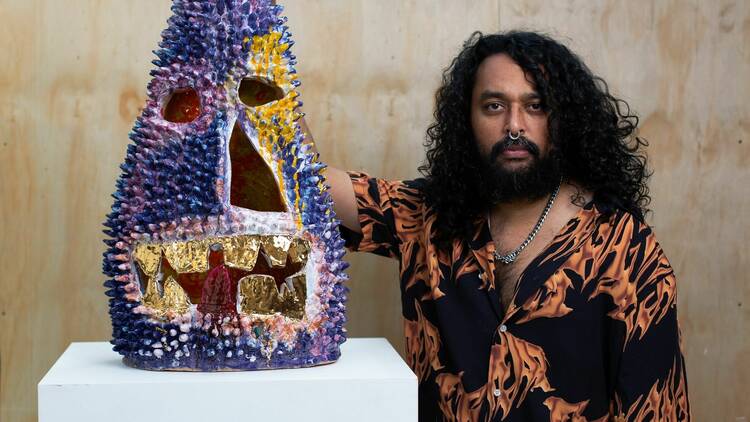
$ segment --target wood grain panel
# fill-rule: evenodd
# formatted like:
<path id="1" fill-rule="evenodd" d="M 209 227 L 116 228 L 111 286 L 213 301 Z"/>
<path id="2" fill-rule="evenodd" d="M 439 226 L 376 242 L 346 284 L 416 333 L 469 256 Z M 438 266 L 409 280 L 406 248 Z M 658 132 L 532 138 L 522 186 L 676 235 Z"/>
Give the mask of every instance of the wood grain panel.
<path id="1" fill-rule="evenodd" d="M 306 112 L 323 158 L 336 167 L 362 170 L 389 178 L 415 177 L 423 156 L 424 130 L 429 123 L 441 71 L 473 30 L 524 28 L 541 29 L 563 40 L 609 82 L 613 91 L 628 100 L 642 119 L 641 134 L 651 142 L 653 225 L 679 277 L 679 302 L 695 420 L 741 420 L 750 418 L 749 385 L 750 259 L 747 252 L 750 206 L 750 106 L 750 4 L 745 1 L 646 1 L 522 0 L 438 1 L 292 0 L 285 2 L 295 39 Z M 169 13 L 169 1 L 79 1 L 76 6 L 51 0 L 0 0 L 0 164 L 0 260 L 2 291 L 0 298 L 0 422 L 36 420 L 36 383 L 70 341 L 109 339 L 109 321 L 100 271 L 101 228 L 132 123 L 144 101 L 151 56 Z M 386 336 L 398 349 L 403 349 L 396 262 L 366 255 L 352 255 L 348 329 L 352 336 Z"/>
<path id="2" fill-rule="evenodd" d="M 0 64 L 0 159 L 0 188 L 3 196 L 0 203 L 2 290 L 0 301 L 0 421 L 36 421 L 36 384 L 70 341 L 108 340 L 110 331 L 101 270 L 102 237 L 101 224 L 111 202 L 110 196 L 127 141 L 127 134 L 144 99 L 151 56 L 169 12 L 169 3 L 84 1 L 74 5 L 67 1 L 0 1 L 0 51 L 4 51 Z"/>

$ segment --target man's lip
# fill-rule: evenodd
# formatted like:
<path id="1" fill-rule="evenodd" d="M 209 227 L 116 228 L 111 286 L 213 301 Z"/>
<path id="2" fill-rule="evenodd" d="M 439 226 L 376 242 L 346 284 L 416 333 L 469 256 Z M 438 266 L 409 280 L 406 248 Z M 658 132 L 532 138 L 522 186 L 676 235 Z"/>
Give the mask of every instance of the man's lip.
<path id="1" fill-rule="evenodd" d="M 500 155 L 507 158 L 522 158 L 531 155 L 529 151 L 527 149 L 523 148 L 508 148 L 504 150 L 503 150 L 501 154 Z"/>

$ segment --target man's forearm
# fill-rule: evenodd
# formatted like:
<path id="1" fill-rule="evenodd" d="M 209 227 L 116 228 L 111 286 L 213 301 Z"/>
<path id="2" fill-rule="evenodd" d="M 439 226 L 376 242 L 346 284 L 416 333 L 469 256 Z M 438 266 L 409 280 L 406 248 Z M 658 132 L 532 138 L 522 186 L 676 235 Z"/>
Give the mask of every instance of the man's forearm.
<path id="1" fill-rule="evenodd" d="M 345 227 L 358 233 L 362 233 L 358 218 L 357 205 L 351 180 L 345 171 L 330 166 L 326 168 L 324 175 L 330 187 L 329 193 L 330 193 L 334 203 L 334 210 L 337 216 Z M 318 153 L 313 137 L 303 116 L 299 121 L 300 126 L 305 136 L 305 143 L 311 147 L 314 152 Z"/>

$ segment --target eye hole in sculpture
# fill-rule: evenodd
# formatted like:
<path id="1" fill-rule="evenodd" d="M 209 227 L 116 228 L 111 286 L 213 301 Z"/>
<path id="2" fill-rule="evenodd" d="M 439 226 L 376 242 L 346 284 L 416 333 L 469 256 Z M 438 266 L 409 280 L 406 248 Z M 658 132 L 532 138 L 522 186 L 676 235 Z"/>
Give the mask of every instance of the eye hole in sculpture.
<path id="1" fill-rule="evenodd" d="M 238 91 L 239 98 L 244 104 L 250 107 L 256 107 L 284 98 L 283 90 L 271 82 L 257 78 L 246 78 L 241 81 Z"/>
<path id="2" fill-rule="evenodd" d="M 231 178 L 230 203 L 235 206 L 258 211 L 275 212 L 286 212 L 287 210 L 282 198 L 276 179 L 263 158 L 259 154 L 239 126 L 235 125 L 230 139 L 229 148 L 231 164 Z"/>
<path id="3" fill-rule="evenodd" d="M 165 120 L 175 123 L 188 123 L 198 118 L 201 113 L 201 107 L 200 98 L 197 92 L 191 88 L 181 88 L 176 90 L 170 95 L 163 108 L 162 113 Z"/>

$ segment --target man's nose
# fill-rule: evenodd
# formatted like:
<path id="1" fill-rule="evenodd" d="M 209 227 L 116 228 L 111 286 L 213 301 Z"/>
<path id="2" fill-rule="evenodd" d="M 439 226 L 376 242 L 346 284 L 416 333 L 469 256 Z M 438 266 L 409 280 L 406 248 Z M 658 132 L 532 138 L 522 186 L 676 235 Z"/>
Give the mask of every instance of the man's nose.
<path id="1" fill-rule="evenodd" d="M 505 130 L 507 134 L 512 134 L 516 135 L 521 134 L 525 132 L 525 120 L 522 111 L 520 107 L 513 104 L 509 109 Z"/>

